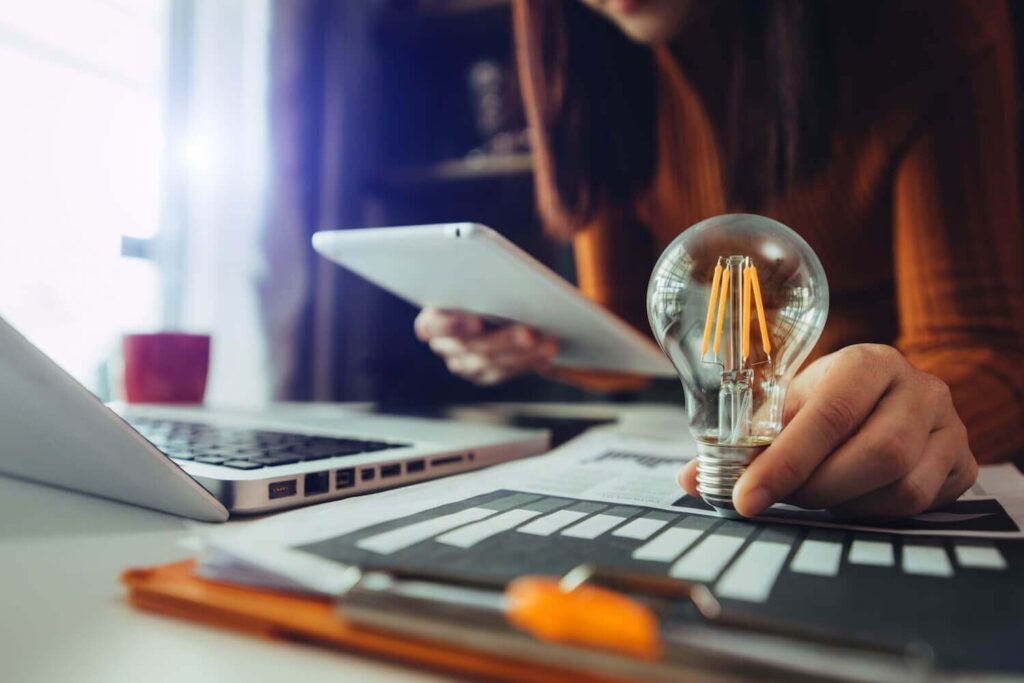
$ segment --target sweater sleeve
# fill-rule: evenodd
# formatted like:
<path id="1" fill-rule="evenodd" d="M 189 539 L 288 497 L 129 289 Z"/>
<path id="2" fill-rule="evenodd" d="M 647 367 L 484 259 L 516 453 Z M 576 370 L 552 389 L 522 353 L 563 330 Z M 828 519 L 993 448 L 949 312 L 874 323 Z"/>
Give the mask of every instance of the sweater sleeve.
<path id="1" fill-rule="evenodd" d="M 998 39 L 973 52 L 966 75 L 929 113 L 926 123 L 896 168 L 893 198 L 895 260 L 900 330 L 898 345 L 912 364 L 943 379 L 950 386 L 957 411 L 967 427 L 972 450 L 979 461 L 990 462 L 1019 454 L 1024 446 L 1024 249 L 1019 211 L 1013 59 L 1007 34 L 1005 46 Z"/>

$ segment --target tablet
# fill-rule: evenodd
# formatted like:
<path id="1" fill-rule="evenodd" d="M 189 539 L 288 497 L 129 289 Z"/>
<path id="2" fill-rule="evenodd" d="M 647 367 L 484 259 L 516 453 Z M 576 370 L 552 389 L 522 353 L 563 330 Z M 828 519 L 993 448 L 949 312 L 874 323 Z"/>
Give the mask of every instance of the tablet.
<path id="1" fill-rule="evenodd" d="M 577 289 L 489 227 L 472 223 L 447 224 L 325 231 L 313 234 L 313 247 L 324 256 L 416 306 L 468 311 L 487 317 L 523 323 L 560 340 L 560 352 L 554 363 L 559 365 L 675 378 L 675 371 L 656 343 L 621 319 L 584 297 Z"/>

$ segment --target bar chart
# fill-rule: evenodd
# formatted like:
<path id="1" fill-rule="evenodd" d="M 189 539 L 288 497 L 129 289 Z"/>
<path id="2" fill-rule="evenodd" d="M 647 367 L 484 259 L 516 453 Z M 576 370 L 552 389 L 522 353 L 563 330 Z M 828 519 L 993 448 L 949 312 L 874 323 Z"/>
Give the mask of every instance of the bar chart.
<path id="1" fill-rule="evenodd" d="M 302 549 L 340 562 L 371 566 L 444 566 L 503 580 L 527 573 L 561 574 L 586 561 L 642 572 L 656 573 L 708 584 L 719 597 L 757 603 L 768 601 L 782 575 L 830 578 L 876 568 L 896 576 L 956 579 L 960 574 L 982 571 L 998 574 L 1011 569 L 1005 553 L 992 541 L 873 534 L 727 520 L 693 514 L 512 491 L 498 491 L 310 545 Z"/>
<path id="2" fill-rule="evenodd" d="M 837 631 L 852 629 L 898 643 L 926 641 L 950 665 L 1015 658 L 1006 644 L 1016 636 L 1017 615 L 1024 610 L 1024 592 L 1018 587 L 1024 566 L 1024 542 L 877 533 L 728 520 L 693 513 L 509 490 L 498 490 L 295 548 L 339 563 L 364 567 L 443 571 L 505 582 L 523 574 L 561 575 L 586 562 L 630 571 L 669 576 L 707 584 L 722 602 L 738 610 Z"/>

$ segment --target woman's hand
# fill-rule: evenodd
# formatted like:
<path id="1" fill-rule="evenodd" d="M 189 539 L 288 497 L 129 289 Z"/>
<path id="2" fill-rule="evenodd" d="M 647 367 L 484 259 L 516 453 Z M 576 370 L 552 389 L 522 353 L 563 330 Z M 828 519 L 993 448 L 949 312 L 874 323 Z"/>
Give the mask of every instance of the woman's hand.
<path id="1" fill-rule="evenodd" d="M 480 316 L 463 312 L 424 308 L 416 318 L 415 329 L 417 337 L 443 358 L 451 372 L 478 384 L 493 385 L 530 371 L 545 370 L 558 352 L 557 340 L 542 335 L 532 328 L 519 324 L 511 324 L 496 328 L 487 324 Z"/>
<path id="2" fill-rule="evenodd" d="M 739 513 L 750 518 L 779 500 L 808 508 L 824 508 L 845 516 L 909 516 L 953 501 L 975 481 L 978 467 L 968 445 L 966 429 L 955 411 L 948 386 L 938 378 L 913 367 L 898 351 L 888 346 L 863 344 L 848 347 L 814 362 L 793 381 L 786 400 L 785 427 L 775 441 L 752 462 L 735 487 L 733 501 Z M 689 463 L 680 474 L 680 482 L 691 495 L 696 495 L 696 461 Z"/>

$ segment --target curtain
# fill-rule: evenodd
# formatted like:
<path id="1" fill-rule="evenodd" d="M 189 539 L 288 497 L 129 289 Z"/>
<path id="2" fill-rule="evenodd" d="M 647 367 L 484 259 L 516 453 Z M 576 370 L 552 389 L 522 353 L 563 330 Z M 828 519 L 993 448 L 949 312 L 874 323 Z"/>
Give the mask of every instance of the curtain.
<path id="1" fill-rule="evenodd" d="M 171 1 L 171 51 L 169 69 L 163 217 L 153 253 L 162 273 L 164 296 L 164 324 L 171 328 L 212 334 L 211 365 L 206 397 L 210 403 L 245 407 L 262 405 L 270 396 L 264 340 L 256 283 L 267 266 L 258 242 L 265 215 L 267 104 L 266 62 L 268 46 L 269 0 Z"/>
<path id="2" fill-rule="evenodd" d="M 363 223 L 359 179 L 372 161 L 375 135 L 368 104 L 372 96 L 373 54 L 369 46 L 370 22 L 376 3 L 323 0 L 277 0 L 272 3 L 269 65 L 270 163 L 267 216 L 261 243 L 268 267 L 258 287 L 271 367 L 271 382 L 275 398 L 325 400 L 339 397 L 333 383 L 349 359 L 348 350 L 366 342 L 350 331 L 363 329 L 368 310 L 361 306 L 367 287 L 314 253 L 309 240 L 315 231 L 357 226 Z M 344 307 L 338 304 L 341 291 L 346 294 Z"/>

